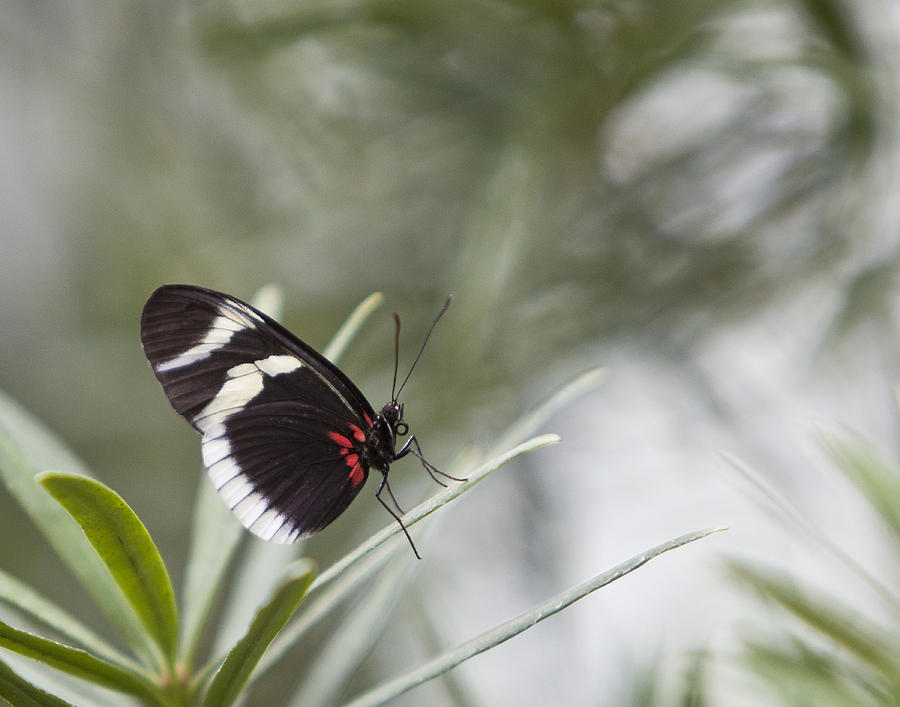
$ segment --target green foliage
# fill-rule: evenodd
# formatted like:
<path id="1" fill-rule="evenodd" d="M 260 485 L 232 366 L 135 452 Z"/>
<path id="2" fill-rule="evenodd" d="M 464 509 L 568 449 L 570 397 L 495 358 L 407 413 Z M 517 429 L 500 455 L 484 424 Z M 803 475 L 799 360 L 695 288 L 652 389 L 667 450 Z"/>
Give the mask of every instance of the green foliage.
<path id="1" fill-rule="evenodd" d="M 734 578 L 753 590 L 763 599 L 794 619 L 788 630 L 766 638 L 754 637 L 746 641 L 746 663 L 778 698 L 780 704 L 815 705 L 868 705 L 886 707 L 900 704 L 900 592 L 885 586 L 864 570 L 851 558 L 819 536 L 815 529 L 801 525 L 846 564 L 880 602 L 887 618 L 878 622 L 862 614 L 858 608 L 832 596 L 824 589 L 800 583 L 787 572 L 745 562 L 732 561 L 729 566 Z M 855 434 L 844 432 L 824 435 L 824 446 L 843 471 L 857 486 L 892 535 L 895 548 L 900 545 L 900 464 L 884 456 Z M 793 520 L 801 517 L 779 499 L 775 505 Z"/>
<path id="2" fill-rule="evenodd" d="M 64 561 L 70 565 L 131 649 L 126 654 L 33 588 L 0 572 L 0 601 L 73 645 L 0 622 L 0 647 L 83 681 L 89 694 L 91 686 L 116 691 L 147 705 L 222 707 L 238 702 L 253 682 L 365 582 L 370 592 L 321 650 L 322 655 L 338 657 L 285 704 L 327 704 L 339 697 L 348 679 L 371 646 L 416 563 L 404 542 L 386 544 L 401 532 L 394 522 L 316 577 L 316 564 L 305 557 L 286 564 L 269 563 L 268 577 L 256 576 L 250 591 L 255 602 L 261 585 L 272 588 L 238 638 L 196 668 L 202 637 L 210 631 L 211 606 L 223 590 L 226 569 L 236 549 L 241 527 L 215 498 L 209 483 L 201 486 L 193 524 L 194 534 L 180 618 L 169 573 L 146 527 L 120 496 L 93 478 L 59 441 L 10 401 L 4 402 L 0 417 L 0 477 Z M 652 549 L 584 583 L 563 592 L 543 604 L 357 697 L 358 704 L 380 704 L 507 640 L 666 551 L 708 535 L 712 530 L 686 535 Z M 566 386 L 531 413 L 512 425 L 496 449 L 463 455 L 451 471 L 468 479 L 436 494 L 405 514 L 404 523 L 411 527 L 515 457 L 558 441 L 557 435 L 528 436 L 565 402 L 599 382 L 602 373 L 592 369 Z M 0 661 L 0 697 L 15 705 L 51 705 L 78 704 L 85 694 L 53 696 Z M 327 351 L 336 358 L 379 299 L 368 298 Z M 268 564 L 252 554 L 244 559 L 254 572 Z M 43 471 L 49 461 L 61 471 Z"/>
<path id="3" fill-rule="evenodd" d="M 77 475 L 55 472 L 45 472 L 35 478 L 74 518 L 120 588 L 143 627 L 145 632 L 152 640 L 166 667 L 174 667 L 177 639 L 177 612 L 172 584 L 161 557 L 148 532 L 136 515 L 119 496 L 99 482 Z"/>

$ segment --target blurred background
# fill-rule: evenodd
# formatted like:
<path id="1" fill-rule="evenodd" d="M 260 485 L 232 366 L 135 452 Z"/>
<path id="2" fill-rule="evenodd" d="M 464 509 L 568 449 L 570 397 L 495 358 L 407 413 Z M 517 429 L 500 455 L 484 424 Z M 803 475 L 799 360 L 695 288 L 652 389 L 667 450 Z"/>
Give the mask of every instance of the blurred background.
<path id="1" fill-rule="evenodd" d="M 204 481 L 196 434 L 171 411 L 141 352 L 138 325 L 143 301 L 159 284 L 186 281 L 247 298 L 268 282 L 284 288 L 286 326 L 320 349 L 359 301 L 375 290 L 387 298 L 340 363 L 377 409 L 389 398 L 394 310 L 403 318 L 401 361 L 409 363 L 447 292 L 456 297 L 404 393 L 407 418 L 432 463 L 445 467 L 465 444 L 488 446 L 512 421 L 587 366 L 605 366 L 606 383 L 568 406 L 544 427 L 564 439 L 507 467 L 439 514 L 411 588 L 344 697 L 467 638 L 661 541 L 703 527 L 726 524 L 731 530 L 668 555 L 406 698 L 403 704 L 576 705 L 669 704 L 700 690 L 708 704 L 832 704 L 791 699 L 748 660 L 748 640 L 784 641 L 785 616 L 762 603 L 725 569 L 728 559 L 760 560 L 800 585 L 819 587 L 874 625 L 898 618 L 861 575 L 895 587 L 900 577 L 897 543 L 871 505 L 821 448 L 819 430 L 836 424 L 856 430 L 890 456 L 900 448 L 894 391 L 900 376 L 896 331 L 898 247 L 898 5 L 884 0 L 776 0 L 390 1 L 215 0 L 199 3 L 0 0 L 0 386 L 58 433 L 144 520 L 181 585 L 195 487 Z M 24 515 L 5 494 L 0 499 L 1 566 L 88 616 L 97 615 Z M 389 521 L 369 487 L 344 516 L 303 549 L 325 566 Z M 738 459 L 863 568 L 856 573 L 772 509 L 742 480 L 730 458 Z M 392 468 L 392 486 L 405 507 L 432 489 L 415 463 L 402 462 Z M 272 704 L 298 679 L 297 658 L 256 693 L 250 704 Z M 822 656 L 838 655 L 841 647 L 820 639 Z"/>

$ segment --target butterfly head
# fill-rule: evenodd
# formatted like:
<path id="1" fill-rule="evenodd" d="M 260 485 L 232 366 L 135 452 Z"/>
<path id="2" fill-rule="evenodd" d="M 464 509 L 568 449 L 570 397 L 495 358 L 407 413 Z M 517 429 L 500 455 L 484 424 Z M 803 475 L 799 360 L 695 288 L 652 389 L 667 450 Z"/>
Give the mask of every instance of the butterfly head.
<path id="1" fill-rule="evenodd" d="M 395 400 L 384 405 L 381 411 L 380 415 L 389 426 L 396 436 L 405 436 L 408 432 L 408 426 L 403 417 L 403 405 Z"/>

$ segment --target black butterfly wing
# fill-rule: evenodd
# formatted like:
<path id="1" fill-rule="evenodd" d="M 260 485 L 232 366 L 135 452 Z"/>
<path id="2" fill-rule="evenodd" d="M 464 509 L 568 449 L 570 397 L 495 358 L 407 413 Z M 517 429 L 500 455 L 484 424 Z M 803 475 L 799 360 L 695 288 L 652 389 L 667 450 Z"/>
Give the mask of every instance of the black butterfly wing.
<path id="1" fill-rule="evenodd" d="M 187 285 L 166 285 L 152 294 L 142 312 L 141 335 L 145 352 L 173 407 L 202 434 L 203 461 L 217 489 L 245 526 L 260 537 L 277 542 L 291 542 L 322 529 L 345 509 L 362 487 L 369 473 L 361 451 L 375 415 L 370 405 L 353 383 L 336 367 L 273 320 L 242 301 L 218 292 Z"/>

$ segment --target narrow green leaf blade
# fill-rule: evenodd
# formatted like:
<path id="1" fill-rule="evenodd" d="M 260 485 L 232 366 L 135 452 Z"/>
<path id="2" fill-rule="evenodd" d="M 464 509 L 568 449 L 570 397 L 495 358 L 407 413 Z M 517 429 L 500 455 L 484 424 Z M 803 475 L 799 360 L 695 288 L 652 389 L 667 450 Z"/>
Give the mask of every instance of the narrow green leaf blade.
<path id="1" fill-rule="evenodd" d="M 284 704 L 288 707 L 326 707 L 337 704 L 350 678 L 381 636 L 416 569 L 416 561 L 404 548 L 400 548 L 404 552 L 395 554 L 389 566 L 368 584 L 365 593 L 353 605 L 353 610 L 343 622 L 339 630 L 334 632 L 316 648 L 316 656 L 305 671 L 301 684 L 290 700 L 285 699 Z"/>
<path id="2" fill-rule="evenodd" d="M 80 649 L 74 648 L 12 627 L 0 621 L 0 647 L 41 662 L 71 675 L 108 688 L 134 695 L 153 704 L 163 704 L 154 685 L 146 677 L 135 671 L 98 658 Z"/>
<path id="3" fill-rule="evenodd" d="M 561 439 L 555 434 L 544 434 L 532 438 L 504 452 L 481 464 L 467 475 L 466 481 L 453 484 L 441 490 L 402 516 L 403 523 L 408 528 L 482 481 L 488 476 L 513 458 L 549 445 L 558 443 Z M 318 577 L 314 586 L 319 587 L 331 581 L 357 562 L 375 550 L 392 537 L 402 532 L 398 523 L 393 523 L 372 536 L 353 551 L 331 566 Z"/>
<path id="4" fill-rule="evenodd" d="M 606 369 L 595 366 L 587 369 L 559 388 L 531 410 L 514 421 L 505 431 L 488 453 L 488 457 L 499 453 L 523 441 L 532 434 L 553 415 L 572 401 L 599 386 L 606 379 Z"/>
<path id="5" fill-rule="evenodd" d="M 888 675 L 900 675 L 900 664 L 896 655 L 896 639 L 838 602 L 799 588 L 791 578 L 779 572 L 748 564 L 732 561 L 728 567 L 733 576 L 753 588 L 764 597 L 776 603 L 829 639 L 835 644 L 883 674 Z"/>
<path id="6" fill-rule="evenodd" d="M 468 480 L 443 489 L 402 516 L 403 524 L 408 528 L 475 485 L 515 457 L 560 441 L 557 434 L 545 434 L 533 438 L 479 465 L 470 472 L 463 471 Z M 398 524 L 393 523 L 365 541 L 317 577 L 311 589 L 318 590 L 336 579 L 347 576 L 348 571 L 376 551 L 400 531 Z M 259 669 L 267 670 L 291 647 L 319 616 L 294 621 L 279 635 Z M 343 589 L 335 593 L 335 599 L 343 595 Z"/>
<path id="7" fill-rule="evenodd" d="M 363 300 L 354 310 L 331 339 L 329 343 L 322 351 L 322 355 L 336 365 L 349 344 L 372 313 L 382 304 L 384 298 L 381 292 L 375 292 Z"/>
<path id="8" fill-rule="evenodd" d="M 302 558 L 288 565 L 285 577 L 273 593 L 268 602 L 259 609 L 247 633 L 231 650 L 210 685 L 203 703 L 204 707 L 226 707 L 233 704 L 246 684 L 253 670 L 269 645 L 294 612 L 311 584 L 316 572 L 316 565 L 311 559 Z"/>
<path id="9" fill-rule="evenodd" d="M 11 399 L 0 393 L 0 481 L 16 500 L 48 542 L 120 634 L 138 651 L 146 651 L 147 646 L 139 623 L 104 565 L 69 514 L 34 481 L 35 474 L 50 468 L 73 472 L 89 476 L 91 474 L 70 450 L 38 421 Z"/>
<path id="10" fill-rule="evenodd" d="M 214 486 L 205 476 L 200 479 L 193 516 L 192 539 L 188 561 L 185 568 L 185 581 L 182 606 L 182 640 L 181 657 L 188 665 L 192 664 L 206 622 L 219 591 L 228 566 L 243 536 L 243 527 L 219 496 Z"/>
<path id="11" fill-rule="evenodd" d="M 99 656 L 121 664 L 131 663 L 129 659 L 69 613 L 23 582 L 0 570 L 0 600 L 22 612 L 29 617 L 58 632 Z"/>
<path id="12" fill-rule="evenodd" d="M 0 699 L 5 700 L 16 707 L 72 707 L 71 704 L 42 690 L 18 675 L 4 662 L 0 659 Z"/>
<path id="13" fill-rule="evenodd" d="M 819 707 L 881 707 L 898 703 L 891 693 L 890 685 L 877 674 L 833 651 L 818 649 L 796 638 L 786 638 L 785 642 L 775 645 L 764 644 L 752 641 L 745 645 L 745 658 L 750 668 L 760 676 L 769 692 L 780 697 L 772 700 L 774 704 L 798 704 L 798 697 L 802 696 L 802 703 Z"/>
<path id="14" fill-rule="evenodd" d="M 896 462 L 877 452 L 872 445 L 857 435 L 846 432 L 842 434 L 828 433 L 823 434 L 825 448 L 835 461 L 868 499 L 897 538 L 900 538 L 900 470 Z"/>
<path id="15" fill-rule="evenodd" d="M 174 664 L 177 641 L 177 612 L 172 584 L 159 552 L 142 522 L 120 496 L 100 482 L 81 476 L 56 472 L 46 472 L 37 476 L 39 482 L 77 521 L 84 533 L 115 579 L 148 634 L 152 636 L 170 666 Z"/>
<path id="16" fill-rule="evenodd" d="M 581 598 L 637 569 L 661 554 L 695 541 L 723 529 L 712 528 L 684 535 L 654 547 L 579 585 L 562 592 L 531 610 L 431 659 L 419 667 L 382 684 L 354 699 L 348 706 L 359 707 L 384 704 L 413 688 L 455 667 L 461 663 L 511 638 L 552 615 L 566 608 Z"/>
<path id="17" fill-rule="evenodd" d="M 347 599 L 349 595 L 359 590 L 363 585 L 372 581 L 373 576 L 383 568 L 386 562 L 398 552 L 408 553 L 408 547 L 385 547 L 345 570 L 331 583 L 312 597 L 308 597 L 301 611 L 277 637 L 261 660 L 251 680 L 255 680 L 270 668 L 298 641 L 312 628 L 327 617 L 332 615 L 336 608 Z"/>

